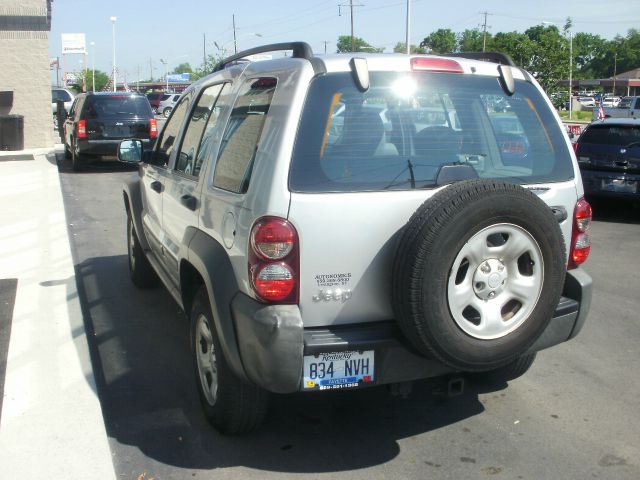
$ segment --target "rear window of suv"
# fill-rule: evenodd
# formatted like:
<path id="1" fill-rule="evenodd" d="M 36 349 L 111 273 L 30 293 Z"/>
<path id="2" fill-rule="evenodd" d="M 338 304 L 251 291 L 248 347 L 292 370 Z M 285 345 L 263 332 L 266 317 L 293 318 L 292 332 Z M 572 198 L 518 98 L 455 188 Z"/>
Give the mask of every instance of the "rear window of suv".
<path id="1" fill-rule="evenodd" d="M 142 117 L 146 118 L 152 116 L 151 109 L 147 98 L 142 96 L 120 95 L 115 95 L 111 96 L 87 96 L 86 99 L 84 115 L 86 119 L 93 119 L 111 117 Z"/>
<path id="2" fill-rule="evenodd" d="M 308 93 L 295 144 L 290 175 L 290 190 L 304 192 L 367 191 L 434 187 L 440 167 L 444 165 L 470 165 L 480 178 L 496 178 L 521 184 L 564 181 L 574 177 L 570 152 L 554 115 L 536 88 L 528 82 L 516 80 L 516 94 L 507 97 L 495 77 L 434 73 L 371 72 L 369 91 L 359 92 L 350 73 L 329 74 L 314 79 Z"/>
<path id="3" fill-rule="evenodd" d="M 640 125 L 619 125 L 602 124 L 598 125 L 591 125 L 583 134 L 580 138 L 578 143 L 621 146 L 627 146 L 631 144 L 636 144 L 640 143 Z"/>

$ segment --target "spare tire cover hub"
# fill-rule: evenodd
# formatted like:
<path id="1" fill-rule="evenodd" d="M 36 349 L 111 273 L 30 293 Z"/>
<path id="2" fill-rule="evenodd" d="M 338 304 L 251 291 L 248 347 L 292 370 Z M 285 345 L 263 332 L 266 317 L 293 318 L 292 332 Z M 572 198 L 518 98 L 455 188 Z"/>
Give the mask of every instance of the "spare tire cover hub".
<path id="1" fill-rule="evenodd" d="M 544 264 L 540 248 L 534 238 L 524 229 L 516 225 L 502 223 L 485 228 L 471 237 L 460 250 L 453 263 L 448 283 L 447 296 L 451 314 L 456 323 L 466 334 L 479 339 L 494 339 L 502 337 L 514 331 L 528 318 L 538 301 L 542 288 L 544 272 Z"/>

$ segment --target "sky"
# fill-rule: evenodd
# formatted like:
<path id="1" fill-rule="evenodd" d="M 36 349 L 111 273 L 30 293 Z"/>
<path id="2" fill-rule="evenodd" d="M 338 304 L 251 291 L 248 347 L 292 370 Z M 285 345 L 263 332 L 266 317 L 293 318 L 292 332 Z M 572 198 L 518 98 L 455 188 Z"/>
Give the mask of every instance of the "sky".
<path id="1" fill-rule="evenodd" d="M 235 14 L 236 36 L 239 50 L 269 43 L 288 41 L 307 41 L 316 53 L 335 52 L 338 35 L 350 35 L 349 0 L 279 0 L 270 2 L 250 0 L 221 1 L 207 0 L 108 0 L 52 0 L 52 25 L 49 37 L 50 58 L 61 57 L 61 33 L 85 33 L 88 51 L 87 67 L 111 73 L 113 50 L 113 29 L 115 25 L 115 49 L 116 65 L 129 82 L 164 76 L 165 68 L 160 59 L 167 62 L 166 68 L 170 73 L 178 64 L 188 62 L 194 68 L 202 64 L 204 50 L 208 54 L 219 52 L 218 47 L 233 54 L 233 18 Z M 449 28 L 456 32 L 481 27 L 486 10 L 488 32 L 524 31 L 531 26 L 553 21 L 561 28 L 567 17 L 571 17 L 574 31 L 597 34 L 608 39 L 640 26 L 640 11 L 633 0 L 515 0 L 508 2 L 501 0 L 458 0 L 451 2 L 428 0 L 411 0 L 411 44 L 417 44 L 430 33 L 440 28 Z M 374 46 L 391 52 L 396 42 L 405 42 L 407 0 L 353 0 L 354 9 L 354 34 Z M 81 55 L 67 55 L 67 70 L 81 70 L 83 60 Z M 114 25 L 110 19 L 113 15 L 117 18 Z"/>

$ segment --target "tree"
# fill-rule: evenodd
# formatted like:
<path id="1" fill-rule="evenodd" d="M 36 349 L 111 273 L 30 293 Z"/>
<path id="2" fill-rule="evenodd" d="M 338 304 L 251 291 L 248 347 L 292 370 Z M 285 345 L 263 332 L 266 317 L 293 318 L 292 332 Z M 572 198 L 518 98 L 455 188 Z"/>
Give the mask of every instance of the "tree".
<path id="1" fill-rule="evenodd" d="M 461 52 L 479 52 L 483 51 L 484 35 L 479 29 L 467 29 L 458 35 L 458 50 Z M 486 41 L 485 50 L 489 51 L 493 50 L 491 46 L 492 38 L 488 32 L 486 35 Z"/>
<path id="2" fill-rule="evenodd" d="M 568 78 L 569 70 L 569 39 L 562 35 L 556 25 L 537 25 L 526 30 L 525 33 L 529 40 L 535 47 L 531 52 L 528 63 L 524 66 L 536 78 L 547 93 L 551 93 L 557 90 L 559 80 Z"/>
<path id="3" fill-rule="evenodd" d="M 193 73 L 193 70 L 189 63 L 181 63 L 174 69 L 172 73 L 175 74 L 189 73 Z"/>
<path id="4" fill-rule="evenodd" d="M 577 72 L 574 78 L 594 78 L 595 73 L 593 69 L 593 62 L 606 56 L 608 44 L 607 40 L 597 35 L 580 32 L 573 35 L 573 59 Z"/>
<path id="5" fill-rule="evenodd" d="M 433 32 L 428 36 L 424 38 L 419 47 L 427 48 L 432 53 L 440 54 L 450 52 L 454 52 L 456 48 L 456 35 L 451 29 L 438 29 L 437 31 Z"/>
<path id="6" fill-rule="evenodd" d="M 372 46 L 362 38 L 356 37 L 354 39 L 355 48 L 355 52 L 381 53 L 385 48 L 377 48 Z M 346 35 L 342 35 L 338 37 L 337 49 L 337 53 L 352 52 L 351 40 L 351 36 Z"/>
<path id="7" fill-rule="evenodd" d="M 516 64 L 526 69 L 529 63 L 529 59 L 535 47 L 528 37 L 524 33 L 515 32 L 498 32 L 492 39 L 492 43 L 491 48 L 492 50 L 504 53 L 510 56 Z"/>
<path id="8" fill-rule="evenodd" d="M 101 91 L 108 82 L 109 81 L 109 77 L 106 73 L 99 70 L 95 70 L 95 91 Z M 92 91 L 93 87 L 93 74 L 92 70 L 86 70 L 86 91 L 88 92 Z M 71 85 L 73 89 L 79 92 L 82 92 L 83 84 L 84 73 L 81 73 L 77 78 L 75 83 Z"/>
<path id="9" fill-rule="evenodd" d="M 422 54 L 427 53 L 425 48 L 416 46 L 416 45 L 411 44 L 410 48 L 410 52 L 413 54 Z M 393 50 L 396 53 L 406 53 L 406 43 L 404 42 L 398 42 L 395 46 Z"/>

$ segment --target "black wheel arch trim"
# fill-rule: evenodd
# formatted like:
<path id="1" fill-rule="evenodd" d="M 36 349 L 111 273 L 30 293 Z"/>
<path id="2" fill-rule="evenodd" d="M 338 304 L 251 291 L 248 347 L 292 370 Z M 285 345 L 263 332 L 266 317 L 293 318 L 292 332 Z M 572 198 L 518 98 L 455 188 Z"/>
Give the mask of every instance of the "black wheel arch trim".
<path id="1" fill-rule="evenodd" d="M 141 183 L 141 179 L 137 173 L 126 179 L 123 185 L 123 199 L 125 208 L 127 213 L 132 219 L 138 239 L 143 250 L 149 251 L 150 247 L 143 230 L 142 225 L 142 208 Z"/>
<path id="2" fill-rule="evenodd" d="M 184 245 L 188 246 L 184 251 L 186 256 L 180 259 L 180 264 L 186 261 L 196 270 L 202 279 L 207 291 L 215 325 L 225 357 L 232 371 L 239 377 L 246 380 L 247 376 L 240 355 L 231 309 L 231 305 L 233 298 L 239 291 L 237 280 L 226 250 L 223 246 L 210 236 L 194 227 L 188 227 L 183 238 Z M 182 303 L 185 313 L 189 314 L 190 302 L 186 300 L 186 291 L 182 290 Z"/>

